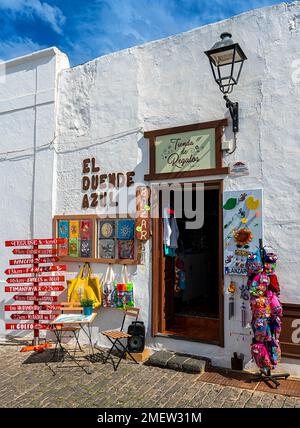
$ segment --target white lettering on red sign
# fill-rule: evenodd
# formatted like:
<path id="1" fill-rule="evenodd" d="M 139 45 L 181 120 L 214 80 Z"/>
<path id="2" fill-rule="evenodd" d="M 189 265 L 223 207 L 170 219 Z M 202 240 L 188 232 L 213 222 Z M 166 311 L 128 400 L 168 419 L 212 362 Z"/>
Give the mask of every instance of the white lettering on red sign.
<path id="1" fill-rule="evenodd" d="M 63 282 L 65 278 L 63 277 L 65 276 L 41 276 L 37 277 L 33 277 L 13 278 L 9 278 L 5 281 L 8 283 L 34 283 L 53 282 Z"/>
<path id="2" fill-rule="evenodd" d="M 32 323 L 7 323 L 4 327 L 8 330 L 52 330 L 52 328 L 51 326 L 46 324 Z"/>
<path id="3" fill-rule="evenodd" d="M 65 244 L 69 241 L 65 238 L 53 238 L 49 239 L 41 239 L 23 240 L 19 240 L 5 241 L 5 245 L 6 247 L 15 246 L 23 246 L 44 245 L 50 245 Z"/>
<path id="4" fill-rule="evenodd" d="M 58 291 L 62 291 L 64 290 L 64 286 L 6 286 L 5 288 L 5 292 L 43 292 Z"/>
<path id="5" fill-rule="evenodd" d="M 15 268 L 7 269 L 4 271 L 6 275 L 23 274 L 37 273 L 48 272 L 53 272 L 66 271 L 67 267 L 66 265 L 58 265 L 54 266 L 35 267 L 27 268 Z"/>
<path id="6" fill-rule="evenodd" d="M 33 258 L 17 259 L 9 260 L 9 264 L 12 265 L 23 265 L 30 264 L 47 263 L 51 263 L 59 261 L 59 257 L 50 257 L 46 258 Z"/>
<path id="7" fill-rule="evenodd" d="M 37 301 L 52 302 L 56 302 L 58 301 L 58 297 L 56 296 L 51 296 L 47 295 L 34 297 L 33 295 L 14 295 L 13 298 L 14 300 L 19 301 Z"/>

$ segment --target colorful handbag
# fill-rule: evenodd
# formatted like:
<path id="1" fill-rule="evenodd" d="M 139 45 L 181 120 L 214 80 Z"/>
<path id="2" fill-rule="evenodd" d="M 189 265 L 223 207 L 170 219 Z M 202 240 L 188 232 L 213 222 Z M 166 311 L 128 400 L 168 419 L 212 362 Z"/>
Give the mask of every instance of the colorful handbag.
<path id="1" fill-rule="evenodd" d="M 276 294 L 273 292 L 269 290 L 268 289 L 267 296 L 268 297 L 270 304 L 271 312 L 271 316 L 275 316 L 282 317 L 283 313 L 282 306 Z"/>
<path id="2" fill-rule="evenodd" d="M 268 298 L 264 296 L 260 296 L 262 297 L 251 298 L 250 301 L 251 308 L 253 315 L 253 319 L 262 318 L 269 318 L 271 315 L 271 310 L 270 303 Z"/>
<path id="3" fill-rule="evenodd" d="M 273 365 L 270 358 L 268 351 L 264 343 L 262 342 L 258 342 L 260 343 L 253 343 L 251 346 L 251 354 L 257 366 L 262 370 L 267 371 L 271 369 L 272 369 Z"/>
<path id="4" fill-rule="evenodd" d="M 248 276 L 252 276 L 262 272 L 263 270 L 263 265 L 260 254 L 260 253 L 259 249 L 257 252 L 249 254 L 247 257 L 246 265 L 247 273 Z"/>
<path id="5" fill-rule="evenodd" d="M 120 283 L 115 284 L 115 307 L 119 309 L 125 310 L 129 307 L 134 307 L 133 284 L 133 283 L 129 281 L 128 273 L 127 269 L 127 265 L 123 265 L 122 270 L 122 282 Z"/>
<path id="6" fill-rule="evenodd" d="M 273 274 L 269 275 L 269 284 L 268 288 L 271 292 L 272 291 L 278 295 L 280 294 L 280 285 L 278 281 L 277 275 L 276 274 Z"/>
<path id="7" fill-rule="evenodd" d="M 268 321 L 268 319 L 264 318 L 258 318 L 254 320 L 252 324 L 252 328 L 254 333 L 255 340 L 259 342 L 266 340 L 266 341 L 270 341 L 272 340 L 270 327 Z"/>
<path id="8" fill-rule="evenodd" d="M 100 279 L 96 276 L 92 276 L 90 267 L 89 263 L 84 263 L 77 276 L 71 280 L 67 280 L 68 290 L 68 302 L 78 302 L 80 303 L 82 299 L 89 299 L 93 300 L 93 307 L 98 308 L 101 304 L 102 297 Z"/>
<path id="9" fill-rule="evenodd" d="M 267 275 L 263 272 L 255 276 L 251 282 L 249 287 L 249 291 L 250 295 L 259 297 L 260 296 L 266 295 L 267 289 L 269 283 L 269 279 Z"/>
<path id="10" fill-rule="evenodd" d="M 272 369 L 273 367 L 273 370 L 280 361 L 281 357 L 281 350 L 280 345 L 278 340 L 272 340 L 267 346 L 269 351 L 270 359 L 273 365 Z"/>
<path id="11" fill-rule="evenodd" d="M 114 290 L 114 274 L 112 268 L 113 267 L 109 264 L 106 271 L 103 281 L 102 292 L 102 298 L 103 306 L 106 307 L 114 307 L 115 303 Z"/>

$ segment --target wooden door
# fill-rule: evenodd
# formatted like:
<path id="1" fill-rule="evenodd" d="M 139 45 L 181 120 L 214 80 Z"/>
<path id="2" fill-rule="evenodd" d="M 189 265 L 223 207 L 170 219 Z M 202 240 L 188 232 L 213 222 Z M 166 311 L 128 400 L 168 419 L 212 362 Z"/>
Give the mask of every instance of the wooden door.
<path id="1" fill-rule="evenodd" d="M 174 321 L 174 278 L 175 274 L 174 259 L 173 257 L 164 257 L 163 260 L 164 284 L 165 292 L 164 307 L 165 329 L 168 330 Z"/>

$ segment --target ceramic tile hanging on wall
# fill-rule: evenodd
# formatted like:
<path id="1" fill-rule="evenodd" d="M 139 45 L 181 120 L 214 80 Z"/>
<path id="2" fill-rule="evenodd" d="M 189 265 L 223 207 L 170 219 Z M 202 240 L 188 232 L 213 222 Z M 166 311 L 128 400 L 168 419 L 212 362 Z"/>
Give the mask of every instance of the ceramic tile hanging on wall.
<path id="1" fill-rule="evenodd" d="M 247 271 L 245 265 L 248 256 L 251 252 L 256 251 L 259 246 L 259 241 L 262 237 L 262 189 L 257 189 L 253 190 L 233 191 L 223 192 L 223 209 L 224 255 L 224 274 L 239 275 L 247 276 Z"/>
<path id="2" fill-rule="evenodd" d="M 98 242 L 98 256 L 99 258 L 114 259 L 115 257 L 115 240 L 113 239 L 100 239 Z"/>
<path id="3" fill-rule="evenodd" d="M 118 225 L 117 238 L 120 240 L 132 240 L 134 237 L 134 220 L 130 219 L 125 219 L 127 220 L 120 220 L 118 221 Z"/>
<path id="4" fill-rule="evenodd" d="M 102 239 L 110 239 L 115 237 L 115 221 L 107 220 L 103 220 L 105 221 L 99 221 L 99 238 Z"/>

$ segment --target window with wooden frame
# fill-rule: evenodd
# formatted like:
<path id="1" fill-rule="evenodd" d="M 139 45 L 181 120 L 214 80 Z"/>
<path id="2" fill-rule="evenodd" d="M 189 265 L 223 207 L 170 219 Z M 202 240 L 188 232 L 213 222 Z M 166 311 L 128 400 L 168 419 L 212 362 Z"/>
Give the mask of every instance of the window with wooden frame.
<path id="1" fill-rule="evenodd" d="M 65 261 L 78 262 L 88 262 L 118 264 L 129 264 L 133 265 L 141 263 L 141 242 L 135 238 L 135 220 L 128 215 L 119 215 L 115 218 L 98 215 L 64 215 L 53 217 L 53 233 L 54 237 L 60 237 L 69 239 L 67 244 L 58 245 L 58 256 Z"/>
<path id="2" fill-rule="evenodd" d="M 145 180 L 155 180 L 213 175 L 229 174 L 229 167 L 223 167 L 222 160 L 222 141 L 223 129 L 229 124 L 226 118 L 221 120 L 175 127 L 145 132 L 143 136 L 149 140 L 149 174 L 144 176 Z"/>

